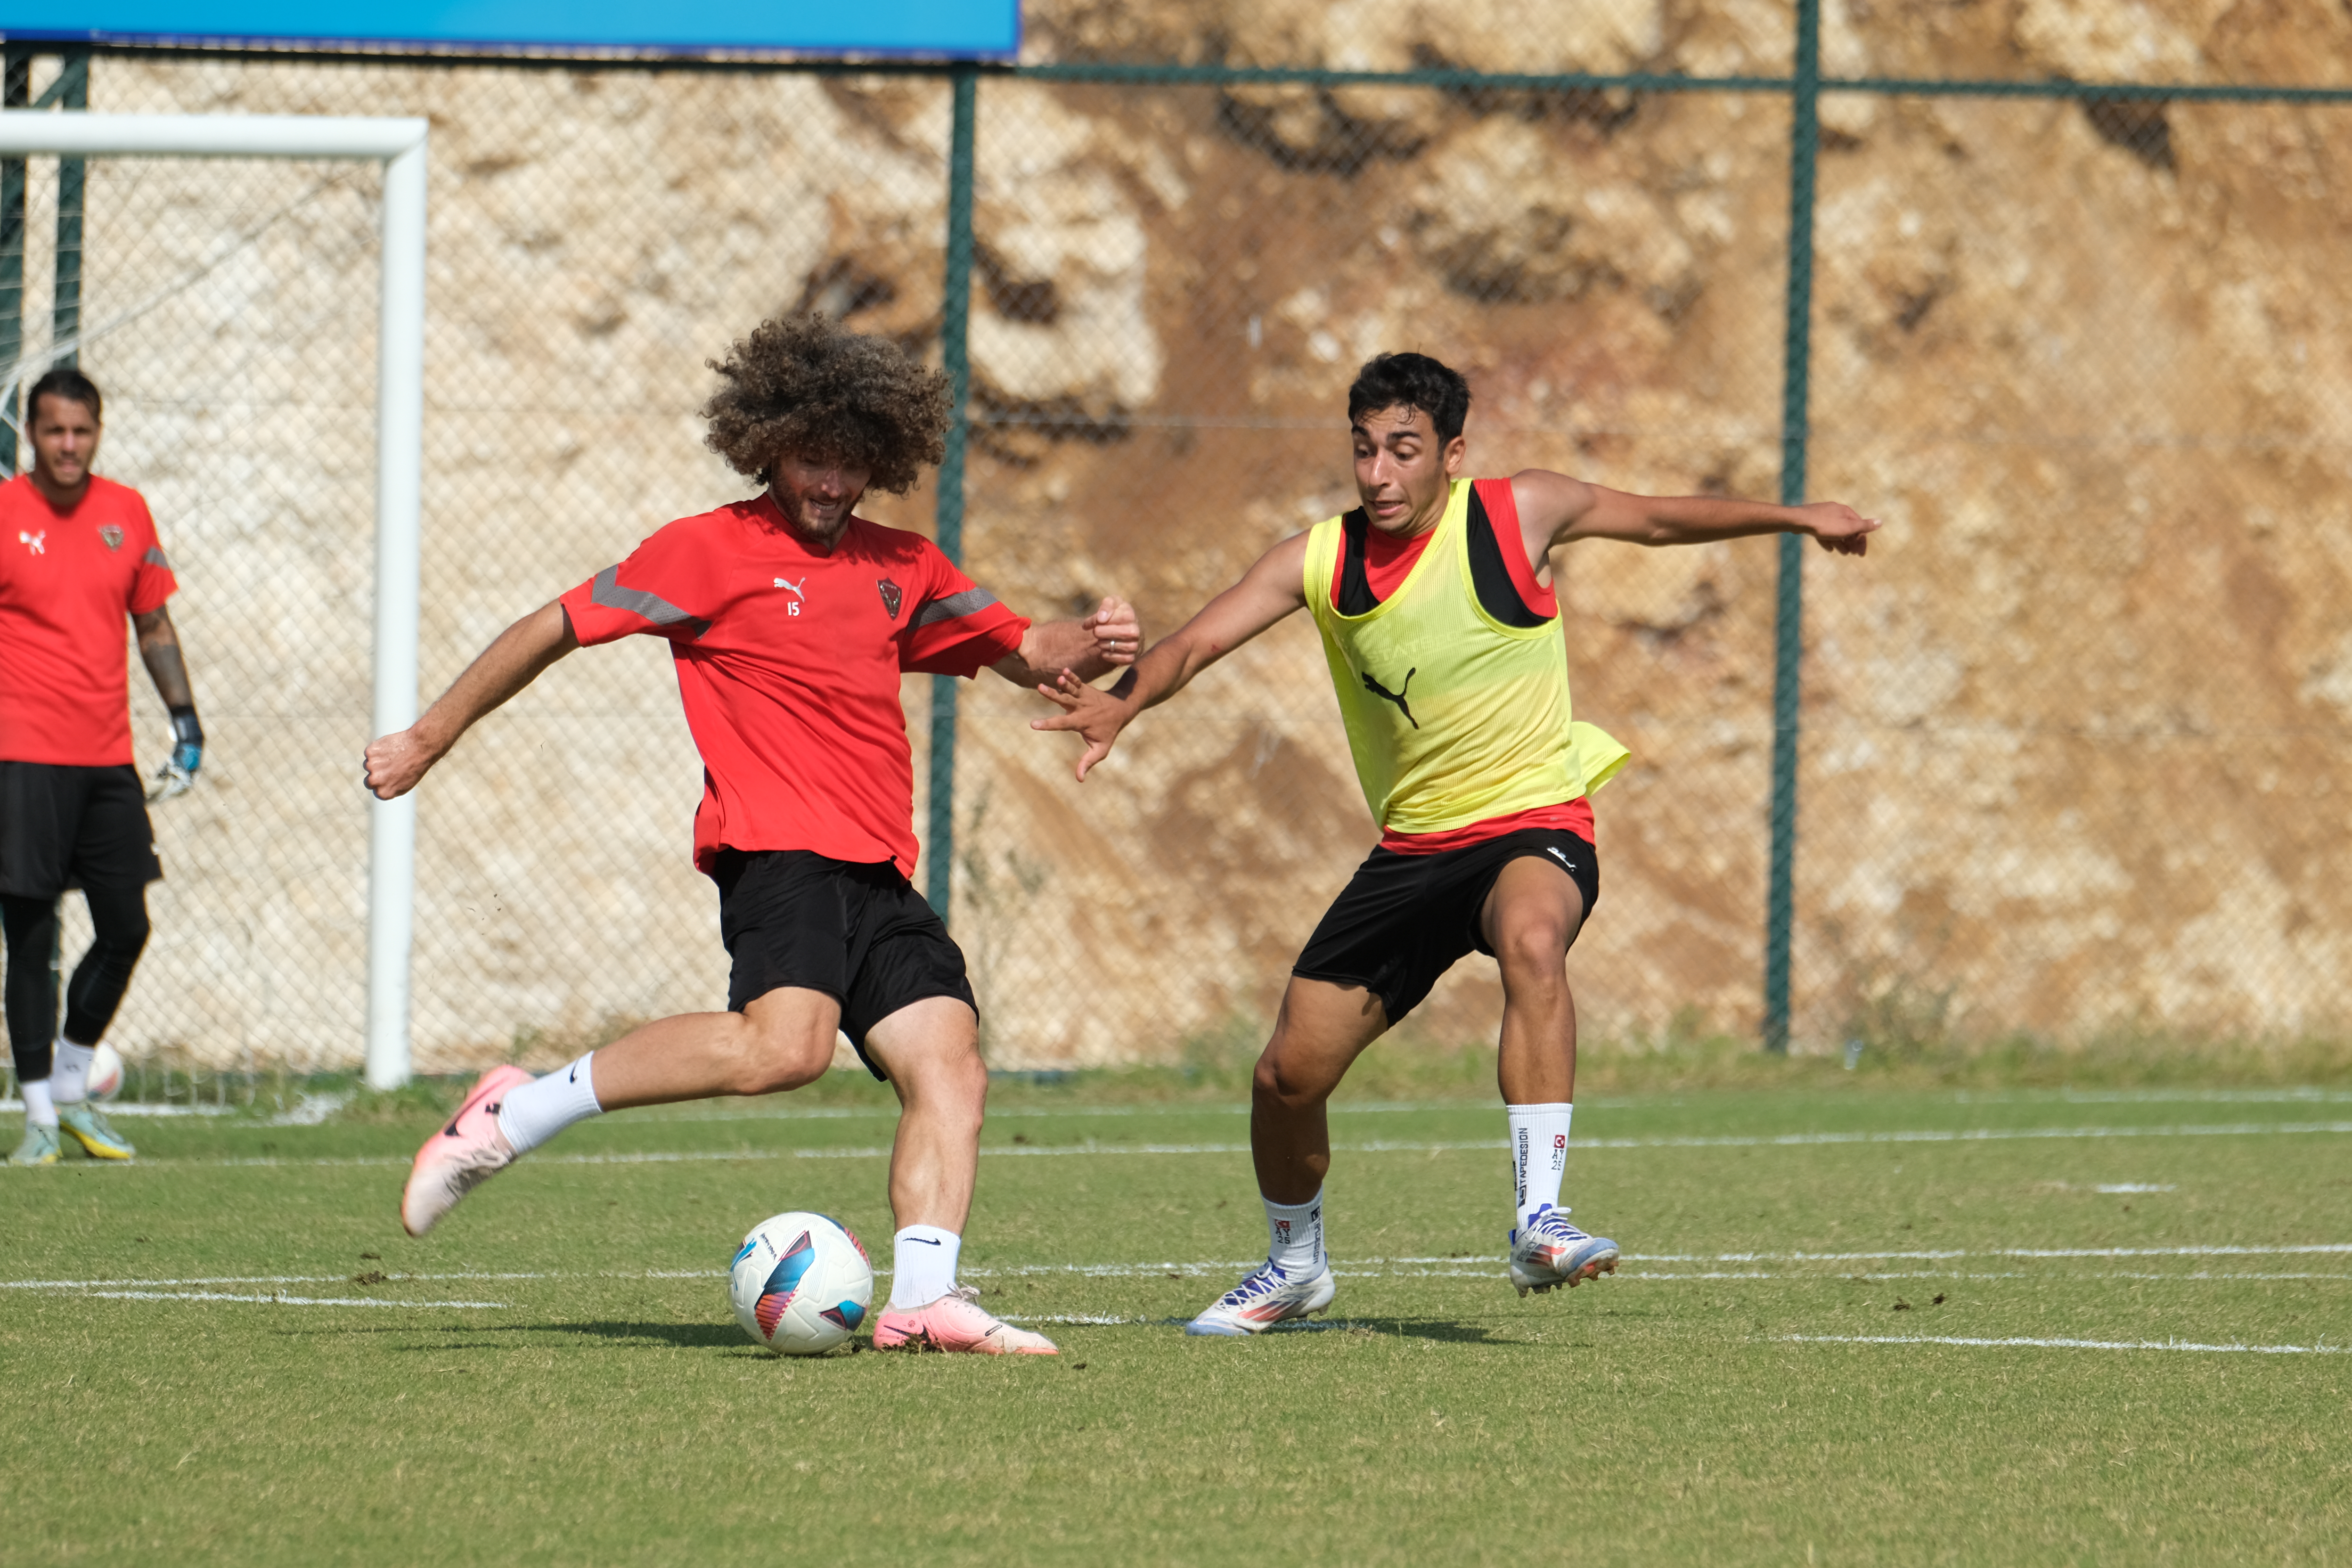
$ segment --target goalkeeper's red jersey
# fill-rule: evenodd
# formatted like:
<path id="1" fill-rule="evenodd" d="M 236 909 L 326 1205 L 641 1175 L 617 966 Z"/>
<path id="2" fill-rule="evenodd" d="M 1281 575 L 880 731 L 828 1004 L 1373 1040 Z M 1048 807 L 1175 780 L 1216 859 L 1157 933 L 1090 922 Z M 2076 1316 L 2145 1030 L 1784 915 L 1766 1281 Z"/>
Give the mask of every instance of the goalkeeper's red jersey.
<path id="1" fill-rule="evenodd" d="M 628 557 L 562 596 L 576 639 L 589 646 L 643 632 L 670 641 L 686 717 L 706 767 L 705 793 L 695 820 L 694 863 L 709 872 L 719 850 L 804 849 L 853 864 L 888 861 L 910 876 L 919 851 L 912 824 L 912 759 L 899 698 L 902 670 L 969 677 L 1017 649 L 1029 623 L 975 585 L 922 536 L 854 518 L 828 552 L 806 542 L 766 494 L 665 525 Z"/>
<path id="2" fill-rule="evenodd" d="M 56 512 L 27 474 L 0 483 L 0 760 L 84 766 L 125 766 L 134 762 L 128 700 L 128 617 L 162 608 L 177 587 L 145 503 L 136 490 L 95 476 L 71 512 Z"/>

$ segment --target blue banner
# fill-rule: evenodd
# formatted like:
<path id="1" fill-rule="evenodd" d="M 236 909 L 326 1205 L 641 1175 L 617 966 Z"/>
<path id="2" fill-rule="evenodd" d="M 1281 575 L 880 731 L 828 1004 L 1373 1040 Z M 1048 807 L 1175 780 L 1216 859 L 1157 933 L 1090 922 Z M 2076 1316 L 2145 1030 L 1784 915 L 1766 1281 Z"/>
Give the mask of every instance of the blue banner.
<path id="1" fill-rule="evenodd" d="M 297 0 L 80 0 L 72 6 L 0 0 L 0 35 L 19 41 L 377 49 L 410 46 L 428 50 L 709 54 L 739 52 L 832 56 L 904 56 L 1011 60 L 1019 47 L 1019 0 L 863 0 L 848 5 L 773 0 L 747 5 L 670 7 L 625 0 L 351 0 L 326 9 Z"/>

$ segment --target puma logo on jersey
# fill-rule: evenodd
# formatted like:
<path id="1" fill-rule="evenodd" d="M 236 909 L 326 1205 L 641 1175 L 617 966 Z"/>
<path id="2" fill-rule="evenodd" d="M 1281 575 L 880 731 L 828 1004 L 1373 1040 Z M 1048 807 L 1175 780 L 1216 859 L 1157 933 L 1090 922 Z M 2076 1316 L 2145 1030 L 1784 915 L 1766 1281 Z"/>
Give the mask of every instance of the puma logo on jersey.
<path id="1" fill-rule="evenodd" d="M 26 546 L 33 554 L 45 554 L 46 530 L 37 531 L 19 531 L 19 542 Z"/>
<path id="2" fill-rule="evenodd" d="M 1562 866 L 1573 873 L 1574 868 L 1572 863 L 1563 851 L 1555 846 L 1547 847 L 1547 852 L 1559 860 Z"/>
<path id="3" fill-rule="evenodd" d="M 1361 677 L 1366 689 L 1372 694 L 1395 704 L 1412 727 L 1417 730 L 1419 725 L 1412 713 L 1406 699 L 1411 680 L 1417 672 L 1417 667 L 1408 670 L 1403 685 L 1399 690 L 1391 691 L 1368 672 Z"/>
<path id="4" fill-rule="evenodd" d="M 773 579 L 773 586 L 786 591 L 793 595 L 793 600 L 788 606 L 788 615 L 796 616 L 801 614 L 805 602 L 804 588 L 807 578 L 805 574 L 801 582 L 796 584 L 780 576 Z"/>

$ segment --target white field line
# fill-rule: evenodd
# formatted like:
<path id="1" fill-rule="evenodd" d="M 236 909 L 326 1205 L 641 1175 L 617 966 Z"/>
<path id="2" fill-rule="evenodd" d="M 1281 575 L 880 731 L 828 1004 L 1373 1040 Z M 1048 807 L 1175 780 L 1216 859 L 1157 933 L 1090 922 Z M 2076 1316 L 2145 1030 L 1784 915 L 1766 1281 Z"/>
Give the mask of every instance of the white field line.
<path id="1" fill-rule="evenodd" d="M 1702 1255 L 1623 1255 L 1625 1265 L 1801 1262 L 1946 1262 L 1968 1258 L 2104 1259 L 2154 1258 L 2352 1256 L 2352 1243 L 2268 1247 L 2224 1245 L 2144 1248 L 1949 1250 L 1934 1252 L 1770 1253 Z M 1817 1271 L 1771 1272 L 1756 1268 L 1655 1270 L 1643 1267 L 1613 1277 L 1632 1280 L 1783 1280 L 1949 1279 L 1985 1280 L 2050 1279 L 2117 1279 L 2137 1280 L 2333 1280 L 2352 1279 L 2344 1273 L 2212 1271 L 2182 1272 L 2109 1271 L 2054 1274 L 2025 1271 L 1974 1272 L 1955 1269 L 1873 1270 L 1862 1277 Z M 1214 1277 L 1255 1268 L 1263 1258 L 1039 1264 L 962 1268 L 967 1277 L 1004 1279 L 1067 1276 L 1093 1278 Z M 274 1274 L 138 1279 L 0 1279 L 0 1290 L 98 1292 L 110 1289 L 189 1290 L 222 1286 L 280 1286 L 348 1283 L 352 1276 Z M 394 1285 L 580 1279 L 715 1279 L 728 1277 L 724 1268 L 640 1270 L 446 1271 L 386 1273 L 382 1283 Z M 1402 1256 L 1335 1259 L 1335 1272 L 1348 1278 L 1495 1278 L 1506 1270 L 1474 1258 Z M 481 1305 L 485 1303 L 384 1303 L 380 1304 Z"/>
<path id="2" fill-rule="evenodd" d="M 2334 1345 L 2258 1345 L 2241 1343 L 2207 1343 L 2173 1341 L 2108 1342 L 2064 1338 L 1921 1336 L 1867 1336 L 1783 1335 L 1784 1342 L 1812 1343 L 1939 1345 L 1994 1348 L 2023 1347 L 2115 1351 L 2165 1351 L 2226 1353 L 2282 1354 L 2346 1354 L 2352 1347 Z"/>
<path id="3" fill-rule="evenodd" d="M 1708 1137 L 1588 1138 L 1570 1145 L 1573 1151 L 1695 1148 L 1732 1148 L 2224 1136 L 2352 1134 L 2352 1121 L 2049 1129 L 1989 1129 Z M 890 1155 L 887 1145 L 781 1150 L 713 1150 L 534 1155 L 534 1163 L 576 1165 L 767 1162 L 793 1159 L 877 1159 Z M 1251 1148 L 1246 1142 L 1108 1144 L 1091 1142 L 1067 1146 L 982 1146 L 984 1157 L 1120 1157 L 1144 1155 L 1246 1154 Z M 152 1159 L 142 1162 L 74 1162 L 60 1168 L 71 1171 L 170 1166 L 328 1168 L 403 1166 L 412 1162 L 402 1156 L 361 1156 L 299 1159 L 261 1156 L 213 1159 Z M 1465 1141 L 1376 1141 L 1334 1145 L 1334 1152 L 1350 1153 L 1498 1152 L 1508 1148 L 1503 1138 Z"/>

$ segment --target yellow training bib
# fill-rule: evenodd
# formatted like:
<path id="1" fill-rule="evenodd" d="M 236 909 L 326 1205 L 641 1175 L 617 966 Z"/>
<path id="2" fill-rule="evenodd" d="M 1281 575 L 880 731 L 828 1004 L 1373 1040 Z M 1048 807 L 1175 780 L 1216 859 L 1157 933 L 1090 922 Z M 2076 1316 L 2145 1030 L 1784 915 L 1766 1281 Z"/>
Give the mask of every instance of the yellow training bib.
<path id="1" fill-rule="evenodd" d="M 1489 818 L 1573 801 L 1597 789 L 1622 767 L 1631 753 L 1595 726 L 1572 721 L 1565 644 L 1557 617 L 1526 628 L 1496 621 L 1477 601 L 1469 556 L 1471 479 L 1454 480 L 1447 509 L 1405 581 L 1390 597 L 1362 616 L 1342 615 L 1333 602 L 1333 583 L 1345 544 L 1343 518 L 1334 517 L 1311 530 L 1304 574 L 1305 595 L 1317 621 L 1367 805 L 1382 829 L 1412 834 L 1449 831 Z M 1504 549 L 1523 548 L 1513 537 L 1498 541 Z"/>

